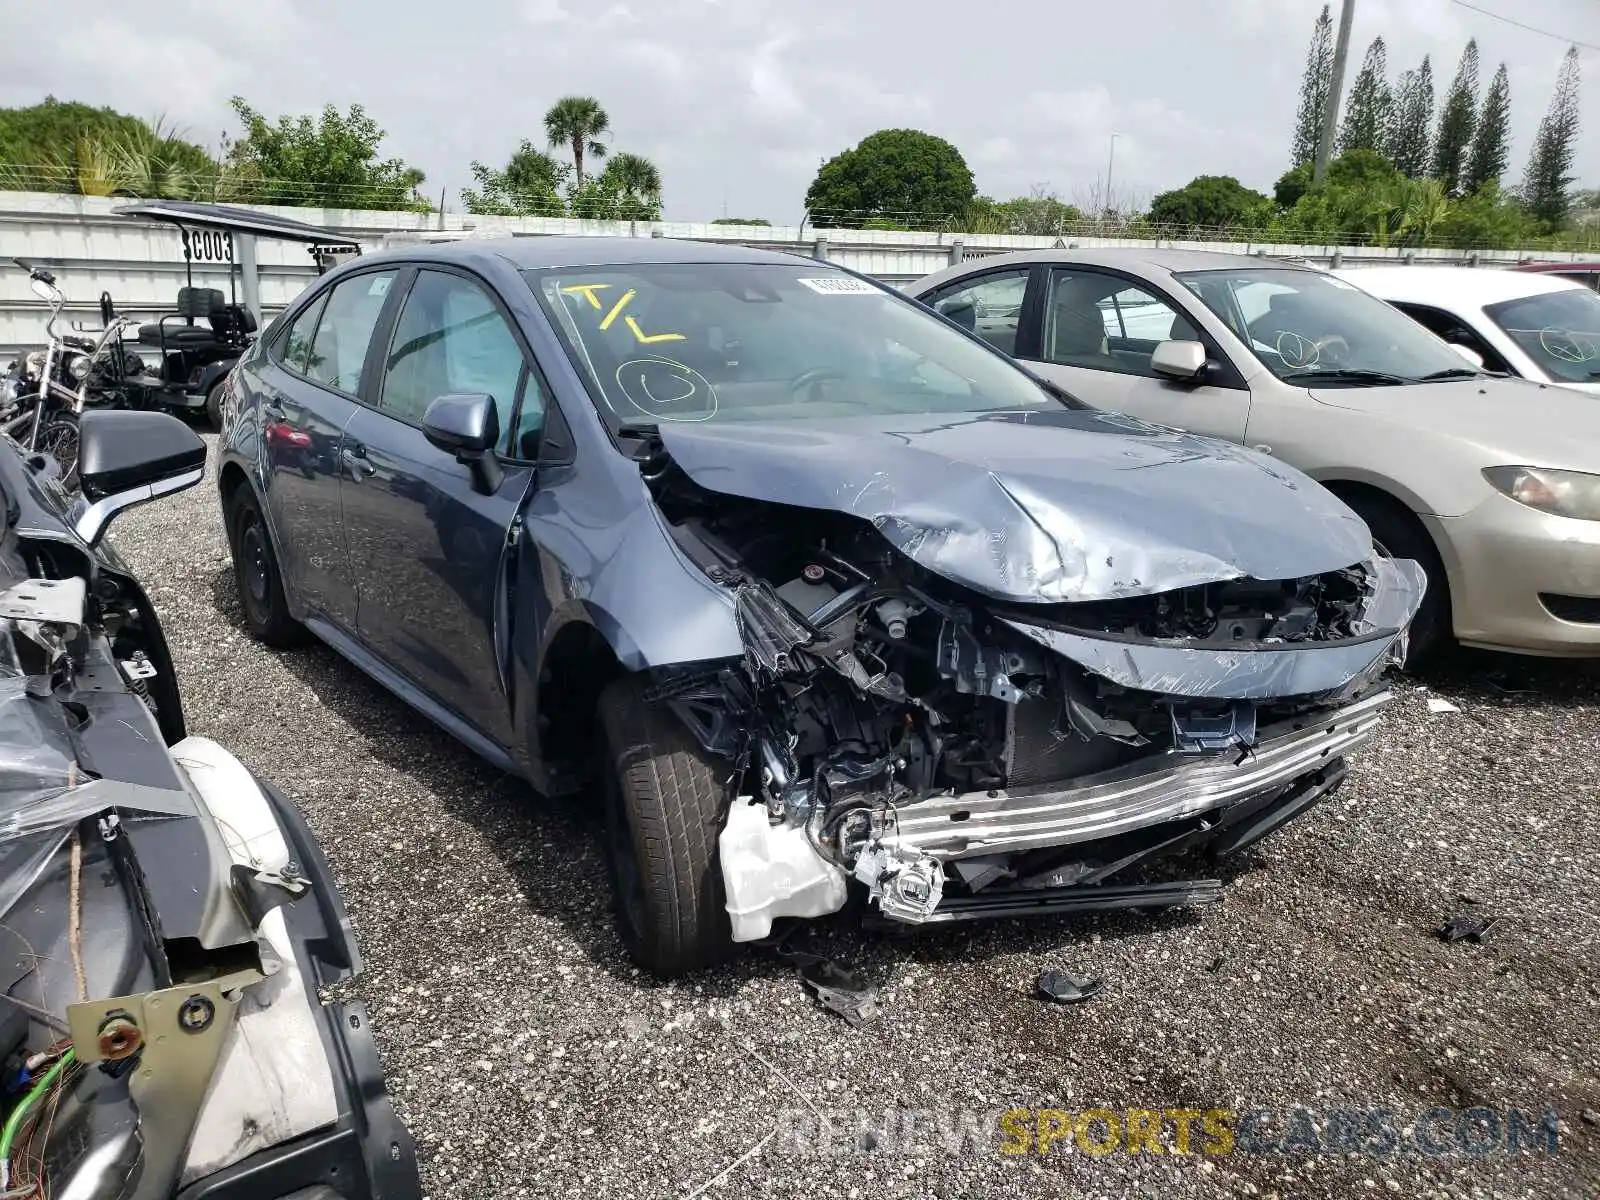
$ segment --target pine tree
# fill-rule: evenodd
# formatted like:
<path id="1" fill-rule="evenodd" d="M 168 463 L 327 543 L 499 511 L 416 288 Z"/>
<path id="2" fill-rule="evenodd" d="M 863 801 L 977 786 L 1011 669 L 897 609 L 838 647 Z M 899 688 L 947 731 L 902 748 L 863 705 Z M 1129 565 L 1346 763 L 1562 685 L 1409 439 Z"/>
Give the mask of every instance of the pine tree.
<path id="1" fill-rule="evenodd" d="M 1432 177 L 1441 181 L 1450 197 L 1459 195 L 1473 136 L 1476 119 L 1479 57 L 1475 39 L 1468 42 L 1440 115 L 1433 153 Z"/>
<path id="2" fill-rule="evenodd" d="M 1292 166 L 1296 167 L 1313 161 L 1319 141 L 1324 113 L 1331 89 L 1333 54 L 1333 24 L 1329 5 L 1325 4 L 1317 21 L 1307 55 L 1295 125 L 1291 152 Z"/>
<path id="3" fill-rule="evenodd" d="M 1382 151 L 1393 97 L 1387 79 L 1386 44 L 1381 36 L 1374 40 L 1368 48 L 1361 67 L 1352 85 L 1337 145 L 1337 152 L 1341 154 L 1352 149 Z"/>
<path id="4" fill-rule="evenodd" d="M 1433 122 L 1434 100 L 1431 63 L 1426 55 L 1417 71 L 1407 71 L 1401 77 L 1391 111 L 1387 142 L 1387 156 L 1404 175 L 1415 178 L 1426 177 L 1431 165 L 1430 143 Z"/>
<path id="5" fill-rule="evenodd" d="M 1563 60 L 1550 106 L 1538 129 L 1523 184 L 1523 199 L 1531 215 L 1553 228 L 1563 225 L 1569 213 L 1571 204 L 1569 188 L 1574 178 L 1571 174 L 1579 128 L 1579 67 L 1578 52 L 1575 46 L 1570 48 Z"/>
<path id="6" fill-rule="evenodd" d="M 1507 68 L 1501 63 L 1485 95 L 1476 120 L 1476 129 L 1463 180 L 1463 191 L 1468 194 L 1475 193 L 1488 183 L 1499 179 L 1507 167 L 1509 158 L 1509 86 Z"/>

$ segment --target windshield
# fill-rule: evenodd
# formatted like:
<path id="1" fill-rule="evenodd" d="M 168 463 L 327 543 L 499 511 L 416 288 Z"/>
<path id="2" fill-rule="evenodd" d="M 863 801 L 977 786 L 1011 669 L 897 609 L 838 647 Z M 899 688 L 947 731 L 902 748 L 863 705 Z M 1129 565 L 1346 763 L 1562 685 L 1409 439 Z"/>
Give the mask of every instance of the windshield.
<path id="1" fill-rule="evenodd" d="M 1555 381 L 1590 383 L 1600 380 L 1600 295 L 1583 288 L 1574 288 L 1485 306 L 1485 312 L 1498 325 Z"/>
<path id="2" fill-rule="evenodd" d="M 651 264 L 528 271 L 529 282 L 549 313 L 573 362 L 608 415 L 621 425 L 737 420 L 799 420 L 856 416 L 1057 408 L 1062 404 L 1015 366 L 907 299 L 843 272 L 799 262 L 788 264 Z"/>
<path id="3" fill-rule="evenodd" d="M 1407 383 L 1475 374 L 1454 349 L 1402 313 L 1341 279 L 1307 270 L 1264 268 L 1184 273 L 1176 277 L 1239 336 L 1268 369 L 1287 382 L 1319 386 L 1364 386 Z"/>

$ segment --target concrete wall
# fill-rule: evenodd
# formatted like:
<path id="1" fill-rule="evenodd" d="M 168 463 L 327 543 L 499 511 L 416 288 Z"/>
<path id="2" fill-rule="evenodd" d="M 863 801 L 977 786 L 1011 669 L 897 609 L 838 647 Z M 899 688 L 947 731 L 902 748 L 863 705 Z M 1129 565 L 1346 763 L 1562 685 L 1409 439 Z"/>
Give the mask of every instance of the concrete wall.
<path id="1" fill-rule="evenodd" d="M 185 276 L 179 235 L 168 227 L 112 216 L 117 199 L 0 191 L 0 368 L 17 350 L 41 343 L 46 309 L 30 291 L 26 274 L 10 262 L 15 256 L 51 268 L 68 299 L 67 319 L 97 326 L 99 294 L 110 292 L 119 312 L 157 314 L 171 309 Z M 372 248 L 403 241 L 470 236 L 658 236 L 735 242 L 827 258 L 895 285 L 905 285 L 954 261 L 1028 248 L 1138 246 L 1149 242 L 1074 236 L 1063 238 L 714 225 L 704 223 L 588 221 L 570 219 L 477 217 L 460 214 L 434 214 L 262 207 L 267 211 L 355 236 Z M 1464 262 L 1460 251 L 1204 242 L 1165 242 L 1172 245 L 1329 263 L 1337 257 L 1346 265 L 1377 261 Z M 303 246 L 261 239 L 256 242 L 262 315 L 269 320 L 316 275 L 315 265 Z M 1531 258 L 1572 260 L 1581 254 L 1498 251 L 1477 256 L 1484 265 L 1506 265 Z M 226 265 L 194 264 L 194 284 L 229 289 Z"/>

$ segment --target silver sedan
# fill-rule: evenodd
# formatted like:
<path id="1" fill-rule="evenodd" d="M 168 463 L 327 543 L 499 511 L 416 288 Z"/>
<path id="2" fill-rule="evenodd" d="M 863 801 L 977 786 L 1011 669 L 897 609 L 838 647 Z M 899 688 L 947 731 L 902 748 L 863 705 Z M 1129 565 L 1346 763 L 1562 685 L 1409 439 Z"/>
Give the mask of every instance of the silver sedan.
<path id="1" fill-rule="evenodd" d="M 1485 374 L 1442 340 L 1387 305 L 1327 272 L 1254 257 L 1152 248 L 1131 250 L 1029 251 L 971 261 L 923 279 L 906 290 L 1090 404 L 1243 444 L 1280 457 L 1326 485 L 1358 512 L 1387 551 L 1425 564 L 1429 596 L 1411 629 L 1414 660 L 1454 636 L 1463 644 L 1535 654 L 1600 657 L 1600 404 L 1579 392 Z M 1020 295 L 1023 299 L 1004 328 L 974 318 L 992 300 Z"/>

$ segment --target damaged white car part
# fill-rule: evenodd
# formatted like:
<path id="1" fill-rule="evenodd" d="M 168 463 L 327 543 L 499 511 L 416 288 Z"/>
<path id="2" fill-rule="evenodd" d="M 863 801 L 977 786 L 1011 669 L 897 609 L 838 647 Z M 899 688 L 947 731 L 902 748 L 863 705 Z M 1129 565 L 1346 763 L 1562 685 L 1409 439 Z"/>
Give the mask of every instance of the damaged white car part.
<path id="1" fill-rule="evenodd" d="M 299 1195 L 337 1175 L 341 1196 L 407 1199 L 419 1194 L 412 1144 L 389 1104 L 360 1005 L 323 1005 L 317 993 L 360 969 L 347 921 L 322 856 L 299 814 L 218 744 L 186 734 L 180 697 L 159 619 L 140 586 L 109 547 L 85 541 L 66 510 L 7 447 L 0 446 L 0 491 L 10 515 L 0 537 L 0 1025 L 0 1195 L 167 1200 L 179 1194 L 231 1197 Z M 90 413 L 83 416 L 81 449 L 85 502 L 127 494 L 105 490 L 107 479 L 198 475 L 205 449 L 194 433 L 163 413 Z"/>
<path id="2" fill-rule="evenodd" d="M 754 422 L 662 429 L 647 479 L 681 549 L 729 594 L 746 653 L 741 661 L 660 672 L 656 688 L 709 750 L 732 760 L 764 804 L 734 802 L 722 840 L 722 868 L 735 940 L 765 937 L 776 917 L 812 917 L 843 906 L 848 880 L 861 884 L 881 917 L 912 924 L 1005 915 L 1205 902 L 1221 894 L 1216 880 L 1145 880 L 1142 868 L 1186 850 L 1232 854 L 1302 813 L 1344 780 L 1345 757 L 1369 740 L 1389 695 L 1379 677 L 1398 652 L 1425 585 L 1417 563 L 1377 557 L 1360 522 L 1329 492 L 1265 457 L 1094 412 L 857 419 L 846 438 L 811 425 L 804 434 Z"/>

